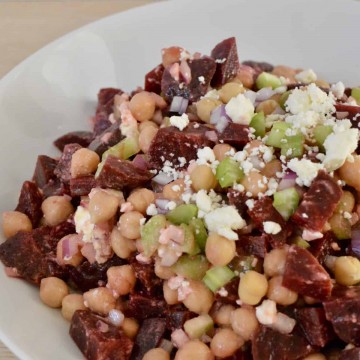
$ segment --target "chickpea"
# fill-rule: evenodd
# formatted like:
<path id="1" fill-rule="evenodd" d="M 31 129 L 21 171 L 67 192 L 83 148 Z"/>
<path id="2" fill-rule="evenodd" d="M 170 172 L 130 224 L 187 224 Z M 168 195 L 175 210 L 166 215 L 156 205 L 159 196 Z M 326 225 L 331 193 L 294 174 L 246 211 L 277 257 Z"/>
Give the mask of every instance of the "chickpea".
<path id="1" fill-rule="evenodd" d="M 250 340 L 253 336 L 259 326 L 258 319 L 257 321 L 255 310 L 251 307 L 242 307 L 237 309 L 232 313 L 231 318 L 231 324 L 233 331 L 246 341 Z"/>
<path id="2" fill-rule="evenodd" d="M 222 305 L 219 309 L 214 312 L 213 311 L 212 318 L 213 318 L 215 323 L 221 326 L 226 326 L 230 325 L 233 311 L 235 310 L 234 306 L 230 305 Z"/>
<path id="3" fill-rule="evenodd" d="M 116 227 L 114 227 L 111 233 L 110 238 L 111 246 L 115 254 L 119 257 L 123 259 L 127 259 L 136 249 L 136 245 L 133 240 L 123 237 L 120 232 Z"/>
<path id="4" fill-rule="evenodd" d="M 141 150 L 142 151 L 146 154 L 149 151 L 152 141 L 155 137 L 158 131 L 159 130 L 154 127 L 150 126 L 146 126 L 140 133 L 139 138 L 139 146 Z"/>
<path id="5" fill-rule="evenodd" d="M 275 100 L 270 99 L 260 102 L 256 108 L 256 112 L 258 113 L 260 112 L 264 112 L 265 115 L 269 115 L 273 113 L 279 105 Z"/>
<path id="6" fill-rule="evenodd" d="M 84 304 L 91 310 L 102 315 L 108 315 L 109 311 L 116 308 L 116 299 L 114 298 L 111 290 L 107 288 L 103 287 L 98 287 L 100 288 L 95 288 L 88 291 L 83 294 L 84 300 Z"/>
<path id="7" fill-rule="evenodd" d="M 228 155 L 227 154 L 233 150 L 234 150 L 235 153 L 235 149 L 231 146 L 228 144 L 218 144 L 214 146 L 213 151 L 215 155 L 216 160 L 221 161 L 225 159 Z"/>
<path id="8" fill-rule="evenodd" d="M 148 120 L 150 121 L 145 121 L 140 123 L 138 127 L 139 131 L 140 132 L 141 132 L 147 127 L 154 127 L 155 129 L 159 129 L 159 127 L 154 121 Z"/>
<path id="9" fill-rule="evenodd" d="M 210 122 L 211 112 L 216 108 L 222 104 L 221 101 L 215 99 L 209 98 L 203 98 L 196 103 L 196 109 L 198 117 L 203 121 L 207 123 L 209 123 Z"/>
<path id="10" fill-rule="evenodd" d="M 342 180 L 346 182 L 346 184 L 353 187 L 358 191 L 360 191 L 360 155 L 355 155 L 354 153 L 353 157 L 354 161 L 352 162 L 351 162 L 347 160 L 338 171 L 339 175 Z"/>
<path id="11" fill-rule="evenodd" d="M 139 329 L 139 325 L 137 321 L 135 319 L 131 318 L 124 318 L 123 323 L 122 321 L 121 327 L 127 337 L 128 336 L 129 338 L 133 338 L 136 336 Z"/>
<path id="12" fill-rule="evenodd" d="M 251 305 L 257 305 L 266 294 L 268 289 L 268 283 L 266 278 L 264 275 L 252 270 L 250 270 L 242 276 L 240 282 L 238 291 L 240 300 L 245 303 Z"/>
<path id="13" fill-rule="evenodd" d="M 50 196 L 43 201 L 41 208 L 43 212 L 46 224 L 51 226 L 55 226 L 64 221 L 75 211 L 70 201 L 70 199 L 66 196 Z"/>
<path id="14" fill-rule="evenodd" d="M 133 116 L 140 122 L 151 120 L 154 114 L 155 110 L 155 101 L 153 97 L 147 91 L 142 91 L 142 92 L 135 94 L 131 99 L 129 103 L 129 108 Z"/>
<path id="15" fill-rule="evenodd" d="M 184 193 L 186 187 L 183 179 L 178 179 L 176 180 L 171 182 L 163 187 L 163 195 L 166 199 L 175 201 L 180 199 L 182 194 Z"/>
<path id="16" fill-rule="evenodd" d="M 80 242 L 81 238 L 78 237 L 80 236 L 76 234 L 72 234 L 64 237 L 58 242 L 57 247 L 57 262 L 61 265 L 71 265 L 76 267 L 76 266 L 80 265 L 84 258 L 81 252 L 80 246 Z M 77 252 L 73 254 L 70 258 L 65 257 L 63 253 L 64 243 L 68 242 L 69 244 L 66 246 L 72 246 L 77 247 Z"/>
<path id="17" fill-rule="evenodd" d="M 235 242 L 217 234 L 214 233 L 209 235 L 206 242 L 205 253 L 208 260 L 215 266 L 224 266 L 228 264 L 235 256 L 236 250 Z"/>
<path id="18" fill-rule="evenodd" d="M 353 194 L 349 191 L 343 191 L 342 197 L 341 197 L 340 201 L 335 210 L 335 213 L 349 212 L 350 213 L 352 212 L 355 206 L 355 199 Z"/>
<path id="19" fill-rule="evenodd" d="M 121 235 L 127 238 L 135 240 L 136 239 L 140 238 L 141 235 L 140 222 L 144 217 L 140 212 L 136 211 L 131 211 L 121 215 L 118 224 Z"/>
<path id="20" fill-rule="evenodd" d="M 329 83 L 324 80 L 320 79 L 319 79 L 315 81 L 315 84 L 319 87 L 320 87 L 324 88 L 329 89 L 330 87 Z"/>
<path id="21" fill-rule="evenodd" d="M 268 186 L 267 185 L 264 181 L 264 176 L 260 173 L 255 171 L 251 171 L 241 182 L 241 183 L 244 187 L 246 192 L 250 192 L 254 197 L 258 196 L 259 193 L 264 193 L 268 190 Z"/>
<path id="22" fill-rule="evenodd" d="M 263 145 L 262 141 L 260 140 L 255 139 L 255 140 L 250 141 L 244 148 L 249 155 L 253 155 L 254 150 L 256 150 L 261 146 Z"/>
<path id="23" fill-rule="evenodd" d="M 271 279 L 268 284 L 268 290 L 267 295 L 268 299 L 275 301 L 277 304 L 284 305 L 284 306 L 293 304 L 297 301 L 298 297 L 297 293 L 288 289 L 283 286 L 282 285 L 283 277 L 281 276 L 276 276 Z"/>
<path id="24" fill-rule="evenodd" d="M 100 163 L 100 159 L 99 155 L 95 152 L 89 149 L 85 148 L 81 148 L 75 152 L 72 156 L 71 161 L 71 168 L 70 166 L 71 177 L 75 178 L 77 177 L 89 175 L 95 172 L 99 163 Z"/>
<path id="25" fill-rule="evenodd" d="M 274 159 L 264 165 L 266 166 L 261 170 L 261 174 L 267 177 L 268 178 L 276 178 L 276 173 L 279 172 L 281 173 L 282 171 L 282 166 L 280 161 L 276 159 Z"/>
<path id="26" fill-rule="evenodd" d="M 93 224 L 105 222 L 109 220 L 114 217 L 118 209 L 119 205 L 119 200 L 117 197 L 102 190 L 99 190 L 92 195 L 89 202 L 89 210 L 91 221 Z"/>
<path id="27" fill-rule="evenodd" d="M 107 271 L 107 276 L 108 280 L 107 285 L 117 296 L 128 295 L 134 287 L 136 282 L 136 278 L 135 273 L 131 265 L 124 265 L 120 266 L 116 266 L 110 267 Z"/>
<path id="28" fill-rule="evenodd" d="M 195 191 L 198 191 L 202 189 L 208 191 L 215 188 L 217 184 L 217 180 L 210 167 L 206 165 L 197 165 L 190 175 L 190 178 L 192 182 L 192 186 Z"/>
<path id="29" fill-rule="evenodd" d="M 189 341 L 182 346 L 177 352 L 175 358 L 175 360 L 214 360 L 214 356 L 208 346 L 206 345 L 202 342 L 198 340 L 191 340 L 193 341 Z"/>
<path id="30" fill-rule="evenodd" d="M 360 282 L 360 262 L 357 258 L 350 256 L 341 256 L 336 259 L 335 263 L 335 267 L 334 269 L 336 282 L 341 285 L 350 286 L 354 285 Z"/>
<path id="31" fill-rule="evenodd" d="M 61 311 L 63 316 L 66 320 L 71 321 L 72 318 L 75 311 L 80 310 L 86 310 L 86 308 L 84 304 L 84 300 L 82 295 L 80 294 L 69 294 L 64 297 L 62 301 L 62 309 Z"/>
<path id="32" fill-rule="evenodd" d="M 161 260 L 158 258 L 156 258 L 155 261 L 155 274 L 161 279 L 167 280 L 176 275 L 174 271 L 173 271 L 171 267 L 163 266 L 161 264 Z"/>
<path id="33" fill-rule="evenodd" d="M 184 304 L 189 310 L 198 314 L 204 313 L 208 313 L 213 303 L 214 299 L 213 293 L 208 289 L 202 281 L 189 280 L 192 292 L 187 296 L 183 302 Z"/>
<path id="34" fill-rule="evenodd" d="M 58 278 L 54 277 L 48 277 L 42 279 L 40 285 L 40 297 L 43 303 L 48 306 L 54 308 L 60 308 L 62 304 L 63 299 L 69 293 L 69 289 L 64 281 Z"/>
<path id="35" fill-rule="evenodd" d="M 155 195 L 154 192 L 145 188 L 141 188 L 136 190 L 131 193 L 127 200 L 129 202 L 133 205 L 135 211 L 137 211 L 143 214 L 146 214 L 146 210 L 151 203 L 154 203 L 155 199 Z"/>
<path id="36" fill-rule="evenodd" d="M 28 216 L 25 214 L 21 212 L 17 211 L 7 211 L 9 212 L 4 212 L 2 215 L 3 225 L 2 223 L 3 231 L 3 232 L 6 238 L 9 238 L 13 236 L 20 231 L 24 231 L 28 232 L 32 230 L 32 224 Z"/>
<path id="37" fill-rule="evenodd" d="M 178 291 L 170 288 L 167 281 L 166 280 L 163 284 L 163 290 L 164 298 L 167 303 L 167 304 L 172 305 L 179 303 L 178 296 Z"/>
<path id="38" fill-rule="evenodd" d="M 314 354 L 309 355 L 304 358 L 303 360 L 326 360 L 326 357 L 322 354 L 318 353 L 314 353 Z"/>
<path id="39" fill-rule="evenodd" d="M 171 47 L 162 49 L 162 63 L 165 68 L 174 63 L 180 61 L 181 54 L 184 50 L 183 48 L 175 46 Z"/>
<path id="40" fill-rule="evenodd" d="M 212 352 L 215 356 L 220 358 L 224 358 L 228 357 L 232 355 L 244 344 L 244 340 L 232 330 L 227 328 L 219 330 L 215 335 L 212 340 L 210 346 Z"/>
<path id="41" fill-rule="evenodd" d="M 253 69 L 250 67 L 245 65 L 241 65 L 239 70 L 234 80 L 232 81 L 240 82 L 245 88 L 250 89 L 253 87 L 254 83 L 254 77 L 255 73 Z"/>
<path id="42" fill-rule="evenodd" d="M 142 360 L 170 360 L 170 356 L 168 352 L 161 348 L 154 348 L 145 353 L 144 358 L 143 356 Z"/>
<path id="43" fill-rule="evenodd" d="M 272 72 L 272 74 L 273 74 L 280 77 L 281 76 L 289 79 L 293 82 L 295 82 L 295 80 L 296 70 L 287 66 L 279 65 L 280 66 L 275 66 Z"/>
<path id="44" fill-rule="evenodd" d="M 263 267 L 264 265 L 264 272 L 266 275 L 270 277 L 278 275 L 282 275 L 284 274 L 287 255 L 288 248 L 278 248 L 272 250 L 268 253 L 265 255 L 264 262 Z"/>
<path id="45" fill-rule="evenodd" d="M 231 98 L 235 97 L 239 94 L 245 92 L 245 90 L 241 83 L 234 82 L 230 82 L 225 84 L 224 84 L 220 90 L 218 92 L 220 99 L 223 103 L 228 103 L 231 99 Z"/>

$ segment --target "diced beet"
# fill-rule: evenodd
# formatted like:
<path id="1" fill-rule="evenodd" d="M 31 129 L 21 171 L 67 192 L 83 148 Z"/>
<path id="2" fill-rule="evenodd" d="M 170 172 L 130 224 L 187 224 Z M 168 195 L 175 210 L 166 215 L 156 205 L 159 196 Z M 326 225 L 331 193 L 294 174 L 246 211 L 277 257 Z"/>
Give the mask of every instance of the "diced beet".
<path id="1" fill-rule="evenodd" d="M 132 360 L 142 360 L 146 352 L 153 348 L 158 347 L 165 334 L 166 328 L 166 319 L 162 318 L 150 318 L 145 320 L 144 320 L 142 324 L 136 337 L 133 351 L 131 357 Z"/>
<path id="2" fill-rule="evenodd" d="M 161 83 L 161 91 L 168 103 L 171 103 L 174 96 L 180 96 L 188 99 L 190 103 L 198 101 L 200 97 L 206 94 L 212 78 L 215 72 L 216 66 L 215 61 L 209 57 L 202 57 L 202 58 L 189 61 L 188 64 L 191 70 L 191 80 L 189 84 L 184 83 L 180 77 L 179 82 L 173 78 L 168 68 L 164 70 L 164 71 Z M 199 79 L 201 75 L 204 79 L 200 83 Z"/>
<path id="3" fill-rule="evenodd" d="M 64 236 L 75 233 L 75 226 L 74 221 L 72 217 L 70 217 L 70 218 L 66 220 L 55 226 L 51 227 L 50 236 L 53 239 L 57 239 L 56 244 L 53 249 L 54 250 L 56 249 L 57 241 L 64 237 Z"/>
<path id="4" fill-rule="evenodd" d="M 87 261 L 85 261 L 77 267 L 70 266 L 68 267 L 69 277 L 72 285 L 81 291 L 84 292 L 97 287 L 106 285 L 107 277 L 106 272 L 110 267 L 124 265 L 126 261 L 114 255 L 111 259 L 102 264 L 95 263 L 91 264 Z"/>
<path id="5" fill-rule="evenodd" d="M 78 150 L 82 148 L 80 145 L 75 143 L 76 144 L 69 144 L 65 145 L 64 149 L 57 166 L 54 171 L 56 175 L 62 182 L 67 183 L 70 181 L 71 177 L 71 163 L 72 155 Z"/>
<path id="6" fill-rule="evenodd" d="M 197 158 L 197 150 L 206 146 L 211 146 L 212 142 L 205 136 L 205 132 L 209 130 L 206 126 L 202 125 L 195 129 L 191 123 L 187 128 L 182 131 L 172 126 L 164 128 L 160 128 L 152 142 L 148 153 L 150 166 L 160 170 L 163 166 L 165 161 L 169 161 L 173 164 L 172 167 L 180 167 L 180 163 L 179 158 L 186 158 L 186 166 L 188 166 L 188 162 Z"/>
<path id="7" fill-rule="evenodd" d="M 160 64 L 157 66 L 145 75 L 145 81 L 144 90 L 149 92 L 153 92 L 159 94 L 161 93 L 161 82 L 163 75 L 164 69 L 164 65 Z"/>
<path id="8" fill-rule="evenodd" d="M 311 345 L 307 342 L 305 338 L 295 334 L 285 335 L 287 334 L 282 334 L 265 326 L 261 325 L 252 342 L 252 350 L 253 360 L 267 360 L 271 359 L 278 360 L 291 360 L 302 359 L 313 351 Z"/>
<path id="9" fill-rule="evenodd" d="M 325 316 L 325 310 L 321 307 L 311 307 L 307 308 L 296 309 L 296 317 L 299 324 L 306 338 L 311 345 L 319 347 L 324 347 L 329 341 L 334 340 L 335 334 L 331 325 L 327 320 Z"/>
<path id="10" fill-rule="evenodd" d="M 300 294 L 322 300 L 327 298 L 331 295 L 332 285 L 331 278 L 324 268 L 320 264 L 316 258 L 307 250 L 298 246 L 292 245 L 288 252 L 283 279 L 283 286 Z"/>
<path id="11" fill-rule="evenodd" d="M 258 62 L 250 60 L 249 61 L 245 61 L 241 63 L 244 65 L 249 66 L 254 69 L 255 73 L 255 78 L 262 72 L 272 72 L 274 67 L 274 66 L 266 62 Z"/>
<path id="12" fill-rule="evenodd" d="M 88 147 L 88 146 L 91 142 L 93 140 L 94 136 L 92 132 L 84 131 L 74 131 L 65 134 L 60 137 L 54 141 L 54 145 L 61 151 L 63 151 L 65 146 L 64 145 L 77 143 L 83 147 Z"/>
<path id="13" fill-rule="evenodd" d="M 104 111 L 101 111 L 97 112 L 94 118 L 93 131 L 94 135 L 97 136 L 101 134 L 112 125 L 112 124 L 109 119 L 109 115 Z"/>
<path id="14" fill-rule="evenodd" d="M 109 323 L 103 318 L 89 311 L 83 310 L 78 310 L 73 315 L 70 328 L 70 335 L 87 360 L 129 360 L 134 344 L 133 340 L 126 336 L 121 329 Z"/>
<path id="15" fill-rule="evenodd" d="M 70 194 L 69 190 L 67 185 L 63 183 L 60 179 L 56 178 L 57 179 L 51 179 L 42 189 L 43 194 L 44 198 L 46 198 L 50 196 L 61 196 L 65 194 Z"/>
<path id="16" fill-rule="evenodd" d="M 256 236 L 246 235 L 240 235 L 238 241 L 236 241 L 236 248 L 238 254 L 247 255 L 254 255 L 259 257 L 264 258 L 266 254 L 269 250 L 269 235 L 264 233 L 264 234 Z"/>
<path id="17" fill-rule="evenodd" d="M 105 161 L 101 171 L 96 180 L 98 185 L 102 187 L 114 189 L 119 190 L 128 189 L 132 189 L 140 186 L 144 186 L 151 178 L 153 176 L 150 172 L 142 170 L 137 167 L 133 165 L 133 163 L 127 160 L 122 160 L 117 158 L 113 156 L 108 156 Z"/>
<path id="18" fill-rule="evenodd" d="M 308 191 L 304 195 L 302 201 L 292 217 L 292 221 L 298 225 L 313 231 L 321 231 L 327 221 L 331 216 L 340 200 L 342 193 L 341 187 L 337 184 L 336 180 L 325 172 L 321 171 L 313 181 Z"/>
<path id="19" fill-rule="evenodd" d="M 135 318 L 141 320 L 154 317 L 164 317 L 166 309 L 168 308 L 167 304 L 165 300 L 134 293 L 135 294 L 130 294 L 129 298 L 128 307 L 125 313 L 126 316 Z"/>
<path id="20" fill-rule="evenodd" d="M 223 142 L 236 147 L 237 148 L 241 149 L 250 141 L 249 134 L 249 128 L 248 126 L 235 123 L 229 123 L 222 133 L 218 133 L 218 137 L 219 141 L 223 141 Z"/>
<path id="21" fill-rule="evenodd" d="M 56 178 L 54 171 L 57 165 L 58 161 L 52 158 L 45 155 L 39 155 L 36 164 L 33 177 L 33 180 L 37 186 L 41 189 L 52 179 Z"/>
<path id="22" fill-rule="evenodd" d="M 247 208 L 246 203 L 246 201 L 250 198 L 243 192 L 241 192 L 234 189 L 230 188 L 227 193 L 227 196 L 229 200 L 229 204 L 235 206 L 236 210 L 237 209 L 240 214 L 243 214 Z"/>
<path id="23" fill-rule="evenodd" d="M 227 292 L 227 296 L 222 296 L 217 292 L 215 295 L 215 299 L 219 302 L 226 304 L 231 304 L 235 306 L 238 304 L 236 302 L 239 298 L 238 292 L 239 282 L 240 281 L 239 277 L 236 277 L 233 279 L 224 286 L 224 288 Z"/>
<path id="24" fill-rule="evenodd" d="M 320 264 L 324 265 L 325 259 L 328 255 L 336 255 L 337 252 L 332 248 L 331 244 L 335 242 L 337 244 L 338 240 L 334 234 L 330 231 L 329 231 L 325 233 L 324 233 L 322 238 L 314 240 L 313 239 L 310 243 L 309 241 L 310 246 L 309 251 L 317 258 L 320 263 Z"/>
<path id="25" fill-rule="evenodd" d="M 355 127 L 357 127 L 357 126 L 360 121 L 360 106 L 338 103 L 334 106 L 336 107 L 336 111 L 343 112 L 347 112 L 350 114 L 346 117 L 349 119 L 350 119 Z"/>
<path id="26" fill-rule="evenodd" d="M 234 37 L 232 37 L 224 40 L 215 46 L 211 53 L 211 57 L 215 60 L 216 64 L 216 71 L 211 82 L 212 87 L 218 87 L 223 85 L 236 76 L 240 65 L 237 51 L 236 40 Z"/>
<path id="27" fill-rule="evenodd" d="M 93 151 L 94 151 L 100 156 L 108 149 L 121 141 L 123 137 L 120 130 L 119 125 L 118 123 L 114 123 L 100 134 L 96 136 L 94 140 L 89 144 L 88 148 Z"/>
<path id="28" fill-rule="evenodd" d="M 38 224 L 42 216 L 41 204 L 42 204 L 43 197 L 38 187 L 34 183 L 29 181 L 25 181 L 22 186 L 17 206 L 15 210 L 23 213 L 27 215 L 32 223 L 34 229 Z"/>
<path id="29" fill-rule="evenodd" d="M 356 347 L 358 348 L 347 349 L 349 350 L 343 350 L 340 354 L 339 360 L 359 360 L 360 358 L 360 347 Z"/>
<path id="30" fill-rule="evenodd" d="M 174 330 L 182 328 L 185 322 L 195 316 L 195 314 L 186 309 L 184 306 L 171 306 L 166 310 L 166 314 L 167 328 L 170 331 L 174 331 Z"/>
<path id="31" fill-rule="evenodd" d="M 332 324 L 335 331 L 339 338 L 345 342 L 353 344 L 356 346 L 360 346 L 360 287 L 351 287 L 347 288 L 343 287 L 338 288 L 334 288 L 331 299 L 325 302 L 324 301 L 324 306 L 326 317 Z"/>
<path id="32" fill-rule="evenodd" d="M 81 176 L 83 177 L 74 178 L 70 179 L 70 193 L 71 197 L 81 196 L 85 196 L 89 194 L 92 188 L 96 187 L 96 181 L 94 177 L 95 176 Z"/>
<path id="33" fill-rule="evenodd" d="M 98 103 L 96 112 L 104 111 L 105 112 L 109 115 L 113 112 L 114 99 L 115 95 L 120 95 L 124 92 L 122 90 L 115 88 L 104 88 L 99 91 L 98 96 Z"/>

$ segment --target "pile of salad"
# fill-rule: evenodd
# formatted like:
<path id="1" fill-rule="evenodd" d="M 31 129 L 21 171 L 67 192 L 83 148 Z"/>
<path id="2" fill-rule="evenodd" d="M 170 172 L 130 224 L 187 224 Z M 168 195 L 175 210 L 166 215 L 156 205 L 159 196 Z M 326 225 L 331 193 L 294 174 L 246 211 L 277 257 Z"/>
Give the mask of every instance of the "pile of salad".
<path id="1" fill-rule="evenodd" d="M 91 131 L 70 132 L 53 142 L 61 152 L 59 158 L 39 155 L 32 180 L 24 181 L 16 210 L 3 213 L 3 229 L 6 239 L 0 246 L 0 257 L 8 276 L 21 278 L 40 287 L 40 300 L 51 308 L 61 308 L 62 315 L 70 322 L 70 335 L 87 360 L 167 360 L 252 359 L 256 360 L 335 359 L 360 359 L 360 156 L 358 152 L 360 113 L 360 88 L 346 88 L 342 82 L 331 84 L 319 78 L 312 69 L 297 69 L 252 61 L 239 62 L 235 38 L 229 38 L 216 45 L 210 56 L 191 54 L 180 46 L 162 49 L 162 63 L 145 75 L 145 86 L 130 93 L 114 88 L 101 89 Z"/>

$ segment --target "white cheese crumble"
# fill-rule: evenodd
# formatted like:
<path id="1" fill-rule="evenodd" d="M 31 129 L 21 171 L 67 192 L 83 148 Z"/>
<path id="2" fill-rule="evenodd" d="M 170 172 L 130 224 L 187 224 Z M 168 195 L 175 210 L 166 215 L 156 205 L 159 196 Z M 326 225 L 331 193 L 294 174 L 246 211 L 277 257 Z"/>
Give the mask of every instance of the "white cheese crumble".
<path id="1" fill-rule="evenodd" d="M 199 75 L 198 80 L 200 84 L 205 84 L 205 80 L 204 76 L 200 76 Z"/>
<path id="2" fill-rule="evenodd" d="M 188 115 L 184 113 L 180 116 L 171 116 L 170 119 L 170 123 L 171 125 L 176 127 L 181 131 L 188 125 L 190 121 L 189 120 Z"/>
<path id="3" fill-rule="evenodd" d="M 174 210 L 176 208 L 177 204 L 175 201 L 169 201 L 166 206 L 166 209 L 170 210 Z"/>
<path id="4" fill-rule="evenodd" d="M 220 98 L 218 91 L 215 89 L 208 91 L 204 96 L 204 98 L 207 98 L 217 100 Z"/>
<path id="5" fill-rule="evenodd" d="M 261 305 L 257 306 L 256 309 L 256 316 L 259 322 L 260 323 L 264 325 L 271 325 L 275 323 L 277 315 L 276 303 L 274 301 L 270 300 L 264 300 Z"/>
<path id="6" fill-rule="evenodd" d="M 196 193 L 195 198 L 196 204 L 199 209 L 200 210 L 206 213 L 210 212 L 212 208 L 212 200 L 210 196 L 208 195 L 207 194 L 205 190 L 201 190 Z"/>
<path id="7" fill-rule="evenodd" d="M 317 76 L 315 72 L 311 69 L 309 69 L 307 70 L 301 71 L 301 72 L 295 75 L 295 79 L 300 82 L 305 83 L 305 84 L 314 82 L 317 80 Z"/>
<path id="8" fill-rule="evenodd" d="M 146 210 L 146 214 L 150 216 L 154 216 L 158 214 L 157 207 L 156 209 L 155 203 L 154 205 L 153 203 L 149 205 Z"/>
<path id="9" fill-rule="evenodd" d="M 231 240 L 238 240 L 238 234 L 234 230 L 238 230 L 246 226 L 246 222 L 244 220 L 233 206 L 225 206 L 214 210 L 205 215 L 205 224 L 209 231 L 212 231 Z"/>
<path id="10" fill-rule="evenodd" d="M 242 94 L 240 94 L 231 99 L 225 107 L 226 114 L 231 118 L 233 122 L 238 124 L 249 125 L 251 120 L 254 115 L 254 106 L 252 102 Z"/>
<path id="11" fill-rule="evenodd" d="M 296 183 L 301 186 L 310 186 L 311 183 L 317 175 L 319 170 L 324 168 L 323 164 L 314 163 L 307 159 L 301 159 L 293 158 L 287 164 L 288 168 L 297 174 Z"/>
<path id="12" fill-rule="evenodd" d="M 85 242 L 89 242 L 91 241 L 94 228 L 94 224 L 92 223 L 91 222 L 90 212 L 85 208 L 81 206 L 78 206 L 74 216 L 75 227 L 78 234 L 83 234 L 83 239 L 81 239 Z"/>
<path id="13" fill-rule="evenodd" d="M 330 90 L 334 95 L 336 98 L 341 99 L 343 97 L 345 90 L 345 85 L 341 82 L 337 82 L 336 84 L 332 84 L 330 88 Z"/>
<path id="14" fill-rule="evenodd" d="M 254 207 L 254 200 L 252 199 L 247 199 L 245 203 L 249 210 L 252 210 Z"/>
<path id="15" fill-rule="evenodd" d="M 262 223 L 264 224 L 263 225 L 265 233 L 270 234 L 276 235 L 277 234 L 282 230 L 280 225 L 278 223 L 271 221 L 266 221 Z"/>
<path id="16" fill-rule="evenodd" d="M 211 163 L 215 161 L 216 160 L 215 155 L 213 151 L 210 147 L 205 147 L 197 150 L 197 164 L 201 165 L 202 164 Z"/>

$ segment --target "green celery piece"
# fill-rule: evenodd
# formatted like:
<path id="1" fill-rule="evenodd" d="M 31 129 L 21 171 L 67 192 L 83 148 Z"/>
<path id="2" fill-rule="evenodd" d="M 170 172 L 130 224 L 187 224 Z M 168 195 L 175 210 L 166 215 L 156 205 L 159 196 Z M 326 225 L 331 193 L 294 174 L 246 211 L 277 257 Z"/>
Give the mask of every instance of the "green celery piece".
<path id="1" fill-rule="evenodd" d="M 286 130 L 290 128 L 291 126 L 290 124 L 282 121 L 278 121 L 280 122 L 275 122 L 273 125 L 266 141 L 266 145 L 272 146 L 274 147 L 281 148 L 283 143 L 280 141 L 285 138 L 285 134 Z"/>
<path id="2" fill-rule="evenodd" d="M 143 247 L 145 256 L 149 257 L 153 255 L 157 249 L 159 244 L 158 242 L 160 235 L 160 230 L 166 227 L 166 217 L 163 215 L 156 215 L 151 217 L 149 221 L 144 225 L 141 231 L 141 243 Z"/>
<path id="3" fill-rule="evenodd" d="M 238 162 L 228 157 L 225 158 L 225 159 L 221 161 L 216 170 L 216 178 L 219 182 L 220 186 L 223 188 L 231 186 L 236 182 L 237 182 L 241 181 L 244 177 L 244 173 Z"/>
<path id="4" fill-rule="evenodd" d="M 190 204 L 183 204 L 178 206 L 174 209 L 168 212 L 166 216 L 168 220 L 174 224 L 178 225 L 183 224 L 189 224 L 192 219 L 197 217 L 198 211 L 198 209 L 196 205 Z"/>
<path id="5" fill-rule="evenodd" d="M 317 145 L 322 147 L 326 139 L 332 132 L 333 131 L 331 126 L 327 125 L 319 125 L 314 128 L 314 137 L 317 144 Z"/>
<path id="6" fill-rule="evenodd" d="M 208 332 L 213 329 L 214 325 L 213 320 L 211 316 L 207 314 L 203 314 L 191 319 L 186 321 L 184 324 L 184 329 L 187 334 L 190 338 L 191 339 L 197 339 L 199 338 Z"/>
<path id="7" fill-rule="evenodd" d="M 352 88 L 351 92 L 351 96 L 355 99 L 358 105 L 360 105 L 360 87 L 355 87 L 357 88 Z"/>
<path id="8" fill-rule="evenodd" d="M 195 255 L 199 253 L 200 249 L 198 245 L 196 244 L 194 235 L 192 230 L 190 226 L 185 224 L 180 224 L 180 227 L 183 229 L 185 237 L 184 243 L 181 246 L 181 250 L 186 253 L 190 255 Z"/>
<path id="9" fill-rule="evenodd" d="M 277 192 L 274 194 L 274 198 L 273 205 L 275 208 L 282 216 L 285 220 L 288 220 L 293 213 L 294 213 L 298 206 L 299 202 L 299 195 L 295 188 L 293 187 L 291 188 L 285 189 Z"/>
<path id="10" fill-rule="evenodd" d="M 264 137 L 266 132 L 265 119 L 264 111 L 259 113 L 255 114 L 252 119 L 249 126 L 255 129 L 255 136 L 259 137 Z"/>
<path id="11" fill-rule="evenodd" d="M 350 239 L 351 237 L 351 224 L 349 220 L 345 218 L 343 214 L 342 214 L 336 213 L 338 214 L 334 214 L 329 220 L 329 223 L 332 231 L 339 240 L 343 240 Z"/>
<path id="12" fill-rule="evenodd" d="M 196 218 L 197 219 L 192 219 L 189 224 L 193 232 L 195 239 L 196 244 L 197 244 L 202 251 L 204 251 L 208 235 L 205 227 L 204 222 L 202 219 Z"/>
<path id="13" fill-rule="evenodd" d="M 293 244 L 303 248 L 306 249 L 310 247 L 310 245 L 307 241 L 303 239 L 299 236 L 297 236 L 292 242 Z"/>
<path id="14" fill-rule="evenodd" d="M 270 87 L 273 89 L 275 89 L 283 85 L 279 77 L 275 75 L 266 72 L 262 72 L 257 78 L 256 81 L 256 85 L 258 89 L 267 88 L 265 87 Z"/>
<path id="15" fill-rule="evenodd" d="M 283 155 L 289 158 L 299 157 L 303 155 L 305 138 L 302 134 L 297 134 L 295 135 L 290 136 L 286 136 L 283 138 L 287 141 L 281 144 L 281 155 Z"/>
<path id="16" fill-rule="evenodd" d="M 204 255 L 194 255 L 196 256 L 182 255 L 178 260 L 172 267 L 175 273 L 179 275 L 183 276 L 188 279 L 198 280 L 202 280 L 206 273 L 209 267 L 209 263 Z"/>
<path id="17" fill-rule="evenodd" d="M 102 161 L 103 161 L 110 155 L 112 155 L 120 159 L 125 160 L 138 153 L 140 150 L 138 139 L 134 137 L 127 137 L 115 145 L 111 147 L 106 151 L 104 153 L 102 156 Z"/>
<path id="18" fill-rule="evenodd" d="M 279 102 L 280 107 L 284 110 L 286 110 L 285 108 L 285 104 L 288 98 L 291 93 L 290 89 L 289 91 L 284 92 L 280 97 Z"/>
<path id="19" fill-rule="evenodd" d="M 207 271 L 205 277 L 204 275 L 203 281 L 208 288 L 212 291 L 215 292 L 222 287 L 227 284 L 230 280 L 234 278 L 235 276 L 234 272 L 228 267 L 226 266 L 222 267 L 220 266 L 216 266 L 214 267 L 213 267 Z"/>

